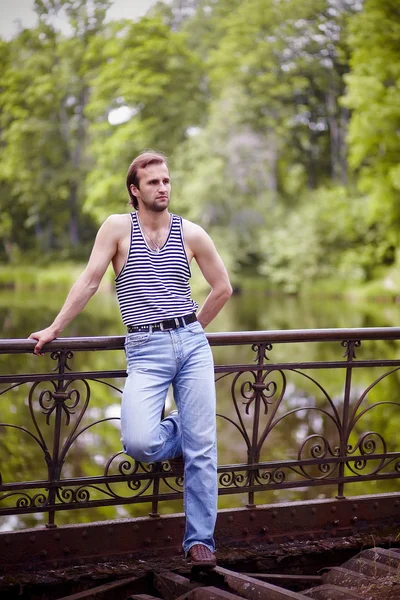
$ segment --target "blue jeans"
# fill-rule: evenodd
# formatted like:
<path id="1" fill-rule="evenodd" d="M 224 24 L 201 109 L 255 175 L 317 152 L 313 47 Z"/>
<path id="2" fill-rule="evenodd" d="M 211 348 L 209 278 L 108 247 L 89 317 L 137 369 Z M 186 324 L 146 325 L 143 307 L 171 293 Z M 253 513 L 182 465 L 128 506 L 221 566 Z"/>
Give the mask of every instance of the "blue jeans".
<path id="1" fill-rule="evenodd" d="M 217 511 L 216 403 L 213 358 L 205 333 L 198 321 L 174 330 L 164 331 L 147 331 L 127 334 L 125 345 L 128 375 L 123 393 L 121 416 L 122 440 L 124 451 L 134 459 L 145 463 L 162 461 L 182 455 L 184 459 L 184 507 L 186 518 L 186 528 L 183 543 L 185 554 L 194 544 L 203 543 L 213 552 L 215 548 L 213 536 Z M 170 383 L 173 387 L 174 397 L 178 412 L 161 420 L 162 412 Z"/>

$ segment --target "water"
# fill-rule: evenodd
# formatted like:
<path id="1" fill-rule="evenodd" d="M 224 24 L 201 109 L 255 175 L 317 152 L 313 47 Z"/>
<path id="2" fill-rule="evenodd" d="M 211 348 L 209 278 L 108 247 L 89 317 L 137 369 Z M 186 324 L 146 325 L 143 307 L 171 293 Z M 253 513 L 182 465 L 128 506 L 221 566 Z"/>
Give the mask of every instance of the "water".
<path id="1" fill-rule="evenodd" d="M 208 331 L 244 331 L 321 328 L 397 326 L 400 321 L 400 306 L 395 304 L 369 303 L 362 304 L 316 298 L 284 297 L 260 291 L 233 296 L 223 311 L 209 327 Z M 119 413 L 120 393 L 99 384 L 92 384 L 92 399 L 82 425 L 104 418 L 116 419 L 85 432 L 71 448 L 63 472 L 63 478 L 103 474 L 105 463 L 111 455 L 120 450 Z M 47 326 L 57 313 L 65 297 L 66 291 L 46 290 L 21 292 L 0 291 L 0 320 L 3 338 L 26 338 L 31 332 Z M 35 478 L 45 479 L 47 474 L 42 451 L 30 436 L 10 428 L 0 428 L 0 470 L 4 483 Z M 283 458 L 295 458 L 303 440 L 312 433 L 335 436 L 330 419 L 318 411 L 303 411 L 288 418 L 270 435 L 261 455 L 261 460 L 279 460 Z M 105 285 L 83 311 L 63 333 L 64 337 L 111 335 L 124 335 L 114 292 Z M 125 505 L 57 513 L 56 523 L 60 524 L 149 514 L 148 505 Z M 335 344 L 278 345 L 272 360 L 341 360 L 344 351 Z M 246 449 L 242 435 L 226 420 L 218 419 L 219 464 L 241 463 L 247 460 Z M 32 430 L 27 404 L 27 386 L 0 394 L 1 421 Z M 315 405 L 326 408 L 326 398 L 312 382 L 294 374 L 287 383 L 284 399 L 284 411 L 305 405 L 312 399 Z M 0 357 L 1 373 L 47 372 L 55 366 L 49 356 L 12 355 Z M 74 366 L 78 370 L 124 369 L 124 355 L 120 352 L 82 353 Z M 399 422 L 399 409 L 367 414 L 368 430 L 379 430 L 389 442 L 388 450 L 394 451 Z M 257 503 L 331 496 L 333 490 L 321 487 L 296 490 L 276 490 L 258 495 Z M 250 348 L 229 347 L 213 348 L 216 364 L 238 363 L 255 359 Z M 221 380 L 217 385 L 218 412 L 236 419 L 231 397 L 232 377 Z M 0 518 L 0 530 L 43 524 L 43 514 Z M 332 399 L 339 404 L 343 389 L 343 373 L 328 371 L 324 376 L 324 384 Z M 397 490 L 396 480 L 354 484 L 351 489 L 354 494 Z M 374 357 L 391 358 L 398 356 L 398 343 L 372 342 L 367 351 Z M 383 381 L 379 388 L 386 396 L 397 400 L 400 384 L 396 374 Z M 220 508 L 245 505 L 247 496 L 221 496 Z M 37 410 L 39 428 L 51 449 L 50 431 L 41 412 Z M 355 373 L 356 388 L 360 393 L 370 384 L 369 374 Z M 160 512 L 182 511 L 182 502 L 161 503 Z M 239 397 L 245 428 L 251 429 L 251 412 L 248 417 L 244 411 L 243 398 Z M 238 381 L 236 391 L 249 376 L 245 373 Z M 201 302 L 206 293 L 194 296 Z M 168 396 L 168 409 L 174 400 Z M 122 388 L 123 381 L 118 381 L 116 386 Z"/>

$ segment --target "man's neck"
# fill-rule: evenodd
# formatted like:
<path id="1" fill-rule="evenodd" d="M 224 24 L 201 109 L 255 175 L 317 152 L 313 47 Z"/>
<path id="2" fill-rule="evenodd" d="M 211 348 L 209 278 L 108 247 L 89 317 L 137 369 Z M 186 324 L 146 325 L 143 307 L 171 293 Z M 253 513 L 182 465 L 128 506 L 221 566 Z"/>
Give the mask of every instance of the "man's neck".
<path id="1" fill-rule="evenodd" d="M 140 222 L 148 231 L 159 231 L 165 228 L 169 227 L 171 219 L 171 215 L 167 209 L 161 212 L 142 210 L 137 210 L 137 214 Z"/>

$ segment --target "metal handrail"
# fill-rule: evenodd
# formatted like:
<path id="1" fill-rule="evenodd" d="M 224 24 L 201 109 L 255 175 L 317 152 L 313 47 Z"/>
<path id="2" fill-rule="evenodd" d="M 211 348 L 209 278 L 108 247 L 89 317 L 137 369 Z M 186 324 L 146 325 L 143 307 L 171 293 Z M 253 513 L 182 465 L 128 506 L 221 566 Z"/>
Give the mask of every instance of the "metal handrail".
<path id="1" fill-rule="evenodd" d="M 337 328 L 315 329 L 250 331 L 238 332 L 216 332 L 206 333 L 210 346 L 242 345 L 258 343 L 286 343 L 351 340 L 400 340 L 400 328 L 394 327 L 374 327 L 372 328 Z M 125 336 L 119 336 L 76 337 L 59 338 L 47 344 L 44 348 L 45 353 L 62 349 L 75 350 L 99 350 L 122 349 L 124 345 Z M 25 339 L 11 339 L 0 339 L 0 354 L 23 353 L 32 352 L 35 344 L 35 340 Z"/>
<path id="2" fill-rule="evenodd" d="M 400 328 L 367 328 L 207 333 L 211 347 L 246 346 L 254 358 L 249 362 L 216 364 L 217 397 L 230 395 L 229 403 L 218 416 L 229 434 L 240 439 L 242 460 L 235 464 L 219 464 L 220 496 L 247 494 L 247 506 L 253 507 L 266 491 L 306 488 L 333 489 L 337 498 L 344 498 L 345 487 L 350 483 L 396 479 L 400 478 L 400 453 L 394 445 L 394 440 L 387 440 L 383 431 L 363 430 L 363 424 L 372 410 L 389 410 L 391 415 L 399 416 L 400 403 L 391 397 L 369 400 L 378 388 L 400 368 L 398 356 L 362 358 L 363 345 L 376 340 L 400 340 Z M 63 473 L 69 453 L 81 435 L 91 428 L 111 420 L 104 418 L 83 426 L 82 421 L 95 400 L 91 398 L 91 386 L 100 383 L 118 391 L 114 380 L 126 377 L 124 369 L 80 371 L 72 370 L 70 362 L 74 354 L 89 351 L 123 350 L 125 336 L 60 338 L 43 347 L 56 363 L 55 369 L 42 373 L 0 373 L 0 399 L 10 395 L 15 403 L 16 389 L 20 390 L 18 415 L 24 410 L 24 420 L 0 424 L 0 431 L 16 430 L 21 437 L 28 436 L 39 449 L 47 471 L 47 478 L 13 481 L 11 472 L 1 478 L 4 462 L 0 454 L 0 516 L 47 512 L 49 526 L 54 525 L 57 511 L 105 506 L 151 503 L 151 515 L 157 515 L 160 502 L 182 498 L 182 479 L 172 473 L 168 464 L 145 465 L 121 455 L 118 450 L 108 458 L 102 474 L 77 476 Z M 266 459 L 276 434 L 287 419 L 296 418 L 301 414 L 318 415 L 323 424 L 318 430 L 308 432 L 295 449 L 295 455 Z M 333 360 L 273 361 L 274 345 L 306 344 L 315 342 L 341 342 Z M 1 339 L 0 355 L 32 353 L 35 342 L 31 340 Z M 343 373 L 343 390 L 340 396 L 331 392 L 323 377 L 327 369 Z M 302 383 L 308 404 L 288 405 L 289 387 L 296 378 Z M 363 371 L 368 381 L 362 389 L 353 382 L 354 369 Z M 113 484 L 126 485 L 125 495 L 114 489 Z M 46 418 L 46 430 L 38 423 L 42 412 Z M 16 456 L 24 450 L 15 447 Z M 51 445 L 47 439 L 51 431 Z M 374 373 L 377 368 L 384 372 Z"/>

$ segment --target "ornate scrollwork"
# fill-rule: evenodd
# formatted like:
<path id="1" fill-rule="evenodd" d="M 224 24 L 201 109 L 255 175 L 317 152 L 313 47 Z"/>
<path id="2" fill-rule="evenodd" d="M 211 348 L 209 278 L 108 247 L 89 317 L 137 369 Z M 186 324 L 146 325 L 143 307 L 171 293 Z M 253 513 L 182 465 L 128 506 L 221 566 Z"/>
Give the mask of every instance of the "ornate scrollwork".
<path id="1" fill-rule="evenodd" d="M 28 493 L 16 491 L 18 492 L 11 492 L 0 496 L 0 502 L 4 502 L 5 500 L 16 496 L 15 507 L 19 509 L 34 508 L 34 509 L 45 506 L 48 502 L 48 499 L 45 493 L 40 492 L 32 496 L 31 497 Z"/>
<path id="2" fill-rule="evenodd" d="M 141 467 L 143 471 L 146 471 L 146 466 L 139 462 L 126 455 L 125 454 L 125 458 L 118 464 L 118 470 L 121 475 L 127 476 L 131 476 L 137 473 Z M 111 466 L 113 460 L 118 456 L 122 455 L 123 453 L 122 451 L 112 456 L 109 460 L 106 465 L 104 474 L 107 476 L 110 475 L 109 470 Z M 150 472 L 151 466 L 147 465 L 147 472 Z"/>
<path id="3" fill-rule="evenodd" d="M 285 481 L 286 477 L 284 470 L 281 468 L 276 468 L 278 469 L 274 469 L 272 473 L 272 482 L 274 483 L 281 484 Z"/>
<path id="4" fill-rule="evenodd" d="M 81 486 L 75 489 L 69 488 L 62 488 L 57 491 L 57 496 L 63 504 L 68 503 L 74 504 L 77 503 L 84 503 L 90 501 L 90 493 L 87 487 Z"/>
<path id="5" fill-rule="evenodd" d="M 260 469 L 257 473 L 255 478 L 257 483 L 263 485 L 269 485 L 272 481 L 272 475 L 270 471 L 265 469 Z"/>
<path id="6" fill-rule="evenodd" d="M 356 358 L 355 348 L 357 348 L 361 347 L 361 341 L 359 340 L 342 340 L 341 345 L 346 349 L 344 355 L 343 353 L 343 357 L 348 357 L 349 360 L 352 360 Z"/>
<path id="7" fill-rule="evenodd" d="M 378 444 L 380 441 L 381 447 L 379 454 L 386 454 L 387 450 L 386 443 L 383 437 L 378 432 L 365 432 L 360 438 L 354 447 L 350 445 L 347 446 L 347 453 L 353 456 L 356 452 L 360 452 L 360 458 L 351 461 L 347 461 L 347 466 L 353 474 L 357 474 L 365 469 L 368 463 L 372 463 L 372 461 L 362 457 L 369 456 L 373 456 L 377 451 Z M 381 470 L 385 464 L 385 458 L 375 459 L 378 460 L 378 465 L 370 471 L 375 474 Z"/>
<path id="8" fill-rule="evenodd" d="M 182 492 L 184 483 L 184 478 L 183 473 L 179 474 L 176 474 L 168 461 L 164 461 L 166 462 L 162 462 L 161 467 L 162 472 L 166 474 L 161 478 L 168 488 L 175 492 Z"/>
<path id="9" fill-rule="evenodd" d="M 233 471 L 231 472 L 226 472 L 222 473 L 219 477 L 219 482 L 221 486 L 225 488 L 230 487 L 234 487 L 238 488 L 247 486 L 249 482 L 249 472 L 242 472 L 238 473 Z"/>
<path id="10" fill-rule="evenodd" d="M 278 385 L 277 381 L 271 379 L 271 375 L 274 371 L 274 369 L 270 369 L 265 372 L 259 371 L 241 371 L 234 376 L 231 387 L 231 393 L 237 418 L 237 422 L 235 422 L 224 415 L 218 415 L 233 425 L 241 434 L 246 444 L 248 452 L 254 447 L 252 453 L 257 447 L 255 458 L 260 445 L 263 443 L 256 439 L 256 433 L 254 429 L 254 423 L 258 418 L 258 413 L 260 410 L 260 403 L 264 408 L 264 413 L 266 416 L 269 412 L 269 407 L 274 404 L 273 408 L 267 422 L 260 435 L 260 438 L 267 435 L 270 422 L 279 406 L 284 395 L 286 386 L 286 379 L 284 373 L 280 370 L 276 369 L 282 379 L 282 383 Z M 254 417 L 253 423 L 245 422 L 245 415 L 250 415 L 250 408 L 253 407 Z"/>
<path id="11" fill-rule="evenodd" d="M 255 478 L 255 483 L 263 486 L 268 485 L 278 485 L 283 484 L 286 480 L 286 475 L 282 467 L 276 467 L 278 468 L 261 469 L 256 472 Z"/>
<path id="12" fill-rule="evenodd" d="M 300 465 L 299 468 L 300 472 L 308 479 L 323 479 L 332 474 L 338 467 L 338 463 L 334 462 L 329 462 L 329 457 L 337 457 L 340 453 L 340 448 L 336 446 L 332 448 L 328 440 L 323 436 L 319 434 L 312 434 L 305 439 L 301 445 L 298 452 L 298 460 L 302 462 L 305 458 L 304 455 L 307 450 L 312 459 L 316 459 L 320 461 L 316 466 L 321 475 L 317 476 L 313 473 L 308 472 L 308 469 L 315 469 L 315 465 Z"/>
<path id="13" fill-rule="evenodd" d="M 377 441 L 371 436 L 375 436 L 382 444 L 382 448 L 381 452 L 386 454 L 387 448 L 386 443 L 383 437 L 379 433 L 375 432 L 367 432 L 361 436 L 354 448 L 349 445 L 347 450 L 349 454 L 354 454 L 358 449 L 362 455 L 366 455 L 375 453 L 377 448 Z"/>
<path id="14" fill-rule="evenodd" d="M 144 464 L 126 455 L 115 467 L 117 458 L 125 453 L 121 451 L 112 456 L 105 465 L 104 475 L 111 478 L 113 474 L 110 469 L 116 469 L 118 475 L 124 476 L 125 480 L 116 482 L 106 482 L 106 487 L 108 491 L 113 497 L 118 498 L 132 497 L 132 493 L 127 496 L 117 493 L 113 488 L 114 485 L 119 485 L 124 484 L 128 490 L 135 492 L 134 497 L 142 495 L 150 486 L 153 480 L 152 474 L 154 470 L 155 463 Z M 142 477 L 146 475 L 149 477 Z"/>
<path id="15" fill-rule="evenodd" d="M 268 381 L 267 379 L 273 371 L 268 370 L 262 374 L 251 371 L 246 373 L 250 378 L 240 384 L 240 395 L 245 400 L 241 402 L 245 407 L 245 413 L 249 415 L 250 407 L 258 396 L 264 404 L 264 414 L 268 414 L 268 406 L 272 404 L 277 395 L 278 385 L 276 381 Z M 239 373 L 234 379 L 232 386 L 232 392 L 236 407 L 237 405 L 236 391 L 235 388 L 240 377 L 244 373 Z M 284 373 L 279 370 L 278 372 L 282 377 L 283 380 L 282 391 L 280 395 L 279 400 L 283 397 L 286 381 Z"/>
<path id="16" fill-rule="evenodd" d="M 50 354 L 52 360 L 57 360 L 57 365 L 53 368 L 53 372 L 63 372 L 66 370 L 70 371 L 72 370 L 67 361 L 72 359 L 75 354 L 71 351 L 55 351 Z"/>
<path id="17" fill-rule="evenodd" d="M 50 417 L 58 410 L 62 412 L 64 416 L 64 424 L 67 428 L 71 422 L 71 416 L 76 414 L 76 409 L 81 403 L 81 408 L 75 419 L 75 423 L 73 428 L 60 452 L 59 461 L 62 462 L 72 442 L 75 438 L 74 435 L 82 419 L 88 405 L 90 396 L 90 390 L 88 384 L 84 379 L 79 381 L 85 388 L 86 393 L 84 399 L 78 389 L 68 389 L 73 383 L 73 381 L 68 381 L 64 388 L 60 388 L 58 382 L 53 381 L 47 382 L 53 389 L 49 388 L 39 391 L 38 403 L 42 413 L 46 418 L 46 424 L 50 426 Z M 41 445 L 45 450 L 45 457 L 48 464 L 52 461 L 35 413 L 34 405 L 35 399 L 35 393 L 41 382 L 36 382 L 30 389 L 28 401 L 31 418 L 40 440 Z"/>
<path id="18" fill-rule="evenodd" d="M 347 361 L 325 360 L 322 352 L 316 361 L 278 364 L 271 364 L 272 343 L 255 343 L 251 347 L 257 363 L 217 365 L 218 380 L 225 379 L 224 394 L 232 383 L 231 391 L 234 409 L 221 401 L 225 414 L 218 415 L 240 440 L 240 452 L 247 452 L 248 462 L 221 467 L 218 481 L 224 495 L 271 489 L 293 489 L 309 485 L 343 484 L 347 481 L 390 478 L 400 478 L 400 452 L 387 451 L 394 443 L 394 436 L 386 438 L 374 431 L 365 432 L 368 428 L 375 429 L 375 425 L 359 428 L 368 411 L 390 405 L 398 411 L 400 403 L 386 400 L 377 393 L 366 401 L 369 393 L 381 380 L 400 369 L 400 360 L 391 358 L 387 364 L 394 368 L 378 378 L 356 399 L 357 387 L 353 382 L 355 352 L 361 345 L 360 340 L 343 340 Z M 56 367 L 30 388 L 28 401 L 32 422 L 26 429 L 18 424 L 17 415 L 15 424 L 0 424 L 0 428 L 13 428 L 19 437 L 34 440 L 36 465 L 38 453 L 45 457 L 48 468 L 48 480 L 28 481 L 26 487 L 20 482 L 6 483 L 7 494 L 0 495 L 2 514 L 43 512 L 106 505 L 155 502 L 181 494 L 183 478 L 172 471 L 168 462 L 145 464 L 118 453 L 109 458 L 102 476 L 87 474 L 73 476 L 73 468 L 68 471 L 68 479 L 61 479 L 63 464 L 78 438 L 84 446 L 90 437 L 84 435 L 89 429 L 111 419 L 94 420 L 96 411 L 86 413 L 90 397 L 90 386 L 96 381 L 120 392 L 113 384 L 91 377 L 88 384 L 79 373 L 68 375 L 68 380 L 63 379 L 63 373 L 71 370 L 69 364 L 74 355 L 72 351 L 62 350 L 51 355 Z M 335 390 L 342 389 L 343 372 L 346 377 L 345 399 L 333 397 L 312 374 L 316 371 L 320 374 L 326 373 L 325 367 L 339 374 L 340 382 L 328 375 L 328 382 Z M 357 364 L 358 372 L 367 373 L 366 367 L 383 367 L 382 360 L 370 360 Z M 124 375 L 103 371 L 96 374 L 111 381 Z M 284 456 L 274 463 L 278 455 L 273 445 L 281 442 Z M 270 461 L 260 462 L 264 442 Z M 291 448 L 286 451 L 288 437 L 296 446 L 294 457 Z M 287 379 L 300 378 L 287 391 Z M 22 384 L 18 383 L 0 391 L 0 395 Z M 237 439 L 232 438 L 229 443 L 236 453 Z M 24 383 L 32 381 L 28 374 L 19 378 Z M 94 465 L 107 460 L 100 456 L 93 461 Z M 298 436 L 316 432 L 300 442 Z M 21 394 L 21 406 L 25 406 L 26 393 Z M 25 474 L 23 469 L 14 469 L 13 476 L 17 473 Z M 382 391 L 393 393 L 394 386 Z M 10 479 L 9 474 L 4 470 L 4 479 Z M 41 379 L 36 373 L 33 380 Z M 7 505 L 16 503 L 11 510 Z M 106 429 L 101 427 L 100 436 Z M 373 403 L 379 397 L 381 401 Z"/>
<path id="19" fill-rule="evenodd" d="M 261 364 L 266 360 L 269 360 L 269 357 L 267 356 L 267 352 L 272 351 L 273 347 L 274 346 L 270 343 L 257 343 L 252 345 L 252 351 L 256 353 L 256 358 L 255 356 L 254 362 L 258 362 L 256 363 Z"/>
<path id="20" fill-rule="evenodd" d="M 45 390 L 41 392 L 38 401 L 44 415 L 46 415 L 46 424 L 49 425 L 51 415 L 59 404 L 65 416 L 65 424 L 67 427 L 70 423 L 71 415 L 75 414 L 75 409 L 78 405 L 80 401 L 80 393 L 76 388 L 71 390 L 59 391 L 52 392 L 51 390 Z M 72 399 L 72 404 L 68 405 L 67 401 Z M 52 402 L 51 406 L 46 406 L 46 403 L 50 404 Z"/>
<path id="21" fill-rule="evenodd" d="M 259 383 L 251 383 L 251 381 L 245 381 L 241 386 L 240 390 L 242 397 L 247 399 L 241 403 L 246 406 L 245 407 L 246 414 L 249 414 L 250 407 L 252 403 L 256 397 L 259 393 L 262 400 L 264 405 L 264 411 L 266 415 L 268 411 L 268 404 L 272 403 L 270 399 L 276 394 L 277 386 L 275 382 L 268 382 L 266 385 L 263 381 Z"/>
<path id="22" fill-rule="evenodd" d="M 19 508 L 25 508 L 29 506 L 32 506 L 32 500 L 28 495 L 24 495 L 18 499 L 16 503 L 16 507 Z"/>

